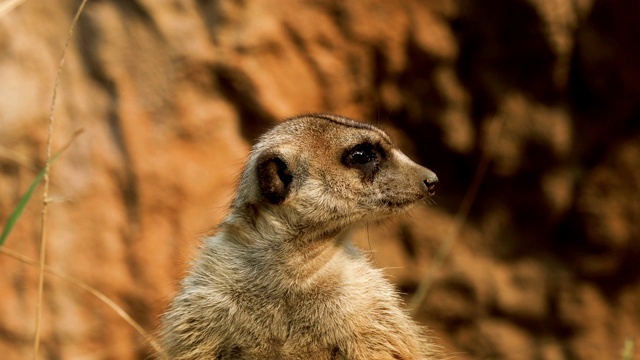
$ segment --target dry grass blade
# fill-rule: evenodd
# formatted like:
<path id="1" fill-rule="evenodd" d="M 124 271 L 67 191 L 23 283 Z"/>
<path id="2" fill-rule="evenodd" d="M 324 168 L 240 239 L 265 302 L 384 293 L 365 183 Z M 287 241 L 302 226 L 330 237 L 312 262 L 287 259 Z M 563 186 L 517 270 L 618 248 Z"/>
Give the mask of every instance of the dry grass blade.
<path id="1" fill-rule="evenodd" d="M 108 297 L 98 290 L 83 282 L 71 276 L 48 266 L 44 266 L 44 272 L 64 280 L 89 293 L 97 298 L 112 309 L 144 338 L 155 351 L 164 359 L 164 354 L 160 346 L 142 327 L 142 326 L 129 316 L 125 310 Z M 24 263 L 34 266 L 39 266 L 39 263 L 17 252 L 4 248 L 0 248 L 0 252 Z"/>
<path id="2" fill-rule="evenodd" d="M 53 131 L 55 106 L 57 97 L 57 90 L 59 85 L 65 59 L 66 51 L 70 43 L 75 26 L 88 0 L 83 0 L 78 9 L 70 26 L 58 67 L 54 84 L 49 116 L 49 121 L 47 143 L 47 150 L 44 177 L 43 205 L 41 221 L 40 254 L 39 262 L 40 266 L 38 281 L 38 290 L 36 304 L 36 322 L 34 340 L 34 359 L 37 360 L 39 355 L 40 332 L 42 309 L 42 300 L 44 284 L 44 267 L 46 251 L 46 228 L 49 181 L 49 176 L 51 157 L 51 146 Z"/>
<path id="3" fill-rule="evenodd" d="M 5 15 L 11 11 L 19 5 L 25 1 L 26 0 L 7 0 L 1 3 L 0 4 L 0 17 L 4 16 Z"/>
<path id="4" fill-rule="evenodd" d="M 37 171 L 31 164 L 31 159 L 27 156 L 19 152 L 7 147 L 0 145 L 0 157 L 13 162 L 24 167 L 33 171 Z"/>
<path id="5" fill-rule="evenodd" d="M 416 316 L 434 280 L 436 274 L 442 267 L 460 233 L 470 211 L 490 163 L 491 163 L 491 151 L 487 150 L 482 156 L 477 167 L 472 181 L 462 201 L 455 218 L 453 227 L 441 245 L 428 272 L 423 278 L 411 300 L 409 306 L 410 311 L 413 316 Z M 499 139 L 505 119 L 504 116 L 498 125 L 496 143 Z"/>

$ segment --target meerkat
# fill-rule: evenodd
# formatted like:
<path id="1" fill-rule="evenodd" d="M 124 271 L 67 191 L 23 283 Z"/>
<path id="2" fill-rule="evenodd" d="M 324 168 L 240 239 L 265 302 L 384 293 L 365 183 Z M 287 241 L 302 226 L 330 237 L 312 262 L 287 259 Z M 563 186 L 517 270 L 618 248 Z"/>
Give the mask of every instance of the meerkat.
<path id="1" fill-rule="evenodd" d="M 261 137 L 251 151 L 227 217 L 219 226 L 215 235 L 205 239 L 189 273 L 182 282 L 181 289 L 163 318 L 162 342 L 169 358 L 178 360 L 197 359 L 236 360 L 242 359 L 289 360 L 422 360 L 439 358 L 432 342 L 404 311 L 397 292 L 379 269 L 375 269 L 367 258 L 359 253 L 347 238 L 354 226 L 399 213 L 433 194 L 437 178 L 434 172 L 413 162 L 394 146 L 388 135 L 377 127 L 334 115 L 308 115 L 290 119 L 276 126 Z"/>

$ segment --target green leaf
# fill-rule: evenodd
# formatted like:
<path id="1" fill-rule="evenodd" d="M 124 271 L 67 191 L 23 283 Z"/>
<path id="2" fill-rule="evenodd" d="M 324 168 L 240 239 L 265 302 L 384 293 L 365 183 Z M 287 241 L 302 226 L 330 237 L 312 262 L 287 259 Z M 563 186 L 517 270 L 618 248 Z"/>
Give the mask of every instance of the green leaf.
<path id="1" fill-rule="evenodd" d="M 0 236 L 0 247 L 3 245 L 6 239 L 15 225 L 15 224 L 20 217 L 23 211 L 30 199 L 37 186 L 44 177 L 47 167 L 45 166 L 38 174 L 24 195 L 20 199 L 18 203 L 8 219 Z M 56 153 L 51 157 L 48 163 L 50 168 L 57 159 L 72 143 L 83 131 L 83 129 L 78 129 L 73 134 L 70 140 Z"/>
<path id="2" fill-rule="evenodd" d="M 24 209 L 31 198 L 35 190 L 44 177 L 46 169 L 46 165 L 38 174 L 24 195 L 20 199 L 18 203 L 13 211 L 9 217 L 0 236 L 0 246 L 2 246 L 13 228 L 20 217 Z M 50 167 L 64 150 L 64 148 L 57 153 L 53 155 L 49 162 Z"/>

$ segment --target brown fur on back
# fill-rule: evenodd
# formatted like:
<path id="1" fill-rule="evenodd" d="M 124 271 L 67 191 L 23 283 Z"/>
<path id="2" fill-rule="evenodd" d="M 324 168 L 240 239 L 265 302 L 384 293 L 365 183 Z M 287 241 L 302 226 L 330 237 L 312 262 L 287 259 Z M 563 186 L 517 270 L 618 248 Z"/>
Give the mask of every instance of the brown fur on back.
<path id="1" fill-rule="evenodd" d="M 404 312 L 395 289 L 349 242 L 348 233 L 354 226 L 400 212 L 429 195 L 437 179 L 432 172 L 412 162 L 394 147 L 387 135 L 377 128 L 332 115 L 310 115 L 291 119 L 277 126 L 263 136 L 254 147 L 244 170 L 229 214 L 215 235 L 205 239 L 191 270 L 163 320 L 163 342 L 170 359 L 270 359 L 295 360 L 366 359 L 412 360 L 436 358 L 434 347 L 423 331 Z"/>

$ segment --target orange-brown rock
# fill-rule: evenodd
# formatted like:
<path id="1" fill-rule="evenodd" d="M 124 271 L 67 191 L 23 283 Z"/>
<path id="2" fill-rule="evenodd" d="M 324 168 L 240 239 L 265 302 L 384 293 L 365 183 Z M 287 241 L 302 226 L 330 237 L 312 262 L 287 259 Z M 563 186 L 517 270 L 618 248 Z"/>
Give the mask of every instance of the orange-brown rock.
<path id="1" fill-rule="evenodd" d="M 411 215 L 371 225 L 358 233 L 358 242 L 409 297 L 433 264 L 437 253 L 459 222 L 455 216 L 483 156 L 493 159 L 458 238 L 416 317 L 430 326 L 447 351 L 462 359 L 619 359 L 627 337 L 640 344 L 640 104 L 639 2 L 620 0 L 555 1 L 547 0 L 447 0 L 427 1 L 247 0 L 121 1 L 89 0 L 67 52 L 56 108 L 53 140 L 54 150 L 63 145 L 77 128 L 86 130 L 51 169 L 47 264 L 95 287 L 118 303 L 151 334 L 197 246 L 198 237 L 211 231 L 224 214 L 250 144 L 262 131 L 283 118 L 307 112 L 332 112 L 377 123 L 389 130 L 406 153 L 433 169 L 441 179 L 436 205 L 417 209 Z M 0 225 L 4 222 L 44 162 L 48 117 L 54 79 L 67 31 L 79 2 L 27 0 L 0 18 Z M 107 306 L 67 282 L 46 277 L 41 359 L 143 359 L 152 353 L 141 337 Z M 11 360 L 32 357 L 37 270 L 0 253 L 0 358 Z M 33 258 L 38 256 L 42 191 L 38 190 L 4 246 Z"/>

